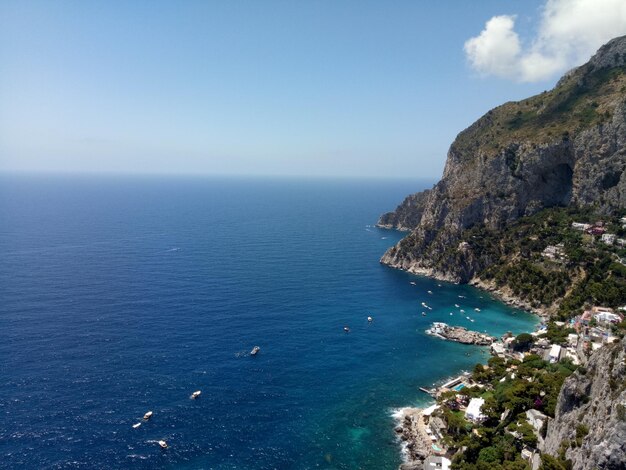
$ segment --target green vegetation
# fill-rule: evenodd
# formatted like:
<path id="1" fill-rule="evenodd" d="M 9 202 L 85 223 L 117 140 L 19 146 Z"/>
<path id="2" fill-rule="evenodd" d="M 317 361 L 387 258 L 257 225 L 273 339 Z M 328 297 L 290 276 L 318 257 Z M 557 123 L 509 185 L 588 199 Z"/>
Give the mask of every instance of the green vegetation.
<path id="1" fill-rule="evenodd" d="M 617 233 L 618 219 L 624 214 L 616 214 L 612 217 L 595 215 L 591 209 L 561 208 L 549 208 L 529 217 L 524 217 L 502 230 L 490 230 L 481 225 L 473 227 L 466 232 L 464 239 L 471 247 L 474 254 L 486 268 L 478 274 L 482 279 L 493 282 L 500 287 L 508 287 L 516 296 L 529 302 L 536 307 L 553 307 L 559 319 L 566 320 L 581 312 L 585 305 L 596 304 L 615 308 L 626 304 L 626 266 L 620 262 L 623 248 L 608 245 L 571 227 L 572 222 L 588 223 L 602 220 Z M 554 260 L 546 258 L 541 252 L 548 246 L 561 244 L 563 256 Z"/>
<path id="2" fill-rule="evenodd" d="M 463 412 L 450 410 L 447 405 L 457 394 L 451 391 L 440 396 L 440 402 L 443 406 L 438 412 L 448 425 L 446 444 L 451 448 L 455 449 L 467 448 L 464 452 L 457 454 L 453 460 L 453 468 L 465 470 L 500 469 L 524 469 L 529 468 L 527 463 L 521 459 L 520 451 L 526 446 L 535 447 L 538 439 L 535 431 L 526 419 L 525 411 L 535 409 L 553 417 L 558 396 L 562 383 L 576 368 L 570 363 L 550 364 L 536 355 L 526 355 L 523 361 L 511 360 L 507 361 L 498 357 L 492 357 L 487 365 L 477 364 L 471 378 L 483 387 L 465 387 L 460 394 L 469 398 L 480 396 L 486 400 L 481 409 L 486 418 L 481 424 L 473 424 L 464 419 Z M 579 426 L 582 439 L 588 430 L 583 426 Z M 528 339 L 520 334 L 517 339 L 523 343 Z"/>
<path id="3" fill-rule="evenodd" d="M 511 152 L 509 165 L 514 172 L 519 163 L 515 158 L 515 154 L 510 143 L 523 141 L 534 142 L 536 146 L 561 140 L 566 143 L 572 134 L 606 121 L 613 115 L 616 101 L 615 97 L 621 95 L 626 84 L 626 67 L 619 67 L 595 71 L 588 63 L 560 82 L 554 89 L 521 101 L 506 103 L 490 111 L 478 121 L 459 135 L 454 146 L 468 155 L 481 151 L 486 155 L 502 152 Z"/>

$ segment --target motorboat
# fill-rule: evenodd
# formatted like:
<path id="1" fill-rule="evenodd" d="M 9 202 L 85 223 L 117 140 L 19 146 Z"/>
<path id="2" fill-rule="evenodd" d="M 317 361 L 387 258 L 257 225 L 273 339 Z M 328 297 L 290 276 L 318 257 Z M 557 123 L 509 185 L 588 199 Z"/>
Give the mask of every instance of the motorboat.
<path id="1" fill-rule="evenodd" d="M 141 422 L 135 424 L 134 423 L 132 427 L 135 429 L 139 428 L 141 426 Z"/>
<path id="2" fill-rule="evenodd" d="M 193 392 L 190 397 L 192 399 L 196 399 L 201 395 L 201 391 L 199 390 Z"/>
<path id="3" fill-rule="evenodd" d="M 163 449 L 167 449 L 168 447 L 168 445 L 166 441 L 164 440 L 159 440 L 158 442 L 159 446 Z"/>
<path id="4" fill-rule="evenodd" d="M 257 355 L 260 350 L 260 347 L 258 346 L 254 346 L 252 350 L 250 351 L 250 355 L 253 356 Z"/>
<path id="5" fill-rule="evenodd" d="M 152 417 L 153 413 L 152 411 L 149 411 L 145 413 L 143 417 L 144 420 L 148 420 Z"/>
<path id="6" fill-rule="evenodd" d="M 367 317 L 368 322 L 370 322 L 370 324 L 373 320 L 374 319 L 370 316 Z"/>

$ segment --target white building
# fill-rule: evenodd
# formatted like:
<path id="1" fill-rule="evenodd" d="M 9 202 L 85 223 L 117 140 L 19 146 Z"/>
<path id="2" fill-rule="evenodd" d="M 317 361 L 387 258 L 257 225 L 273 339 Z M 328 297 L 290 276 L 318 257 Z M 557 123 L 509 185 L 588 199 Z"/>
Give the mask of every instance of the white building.
<path id="1" fill-rule="evenodd" d="M 613 245 L 615 241 L 617 235 L 609 233 L 606 233 L 601 235 L 601 241 L 608 245 Z"/>
<path id="2" fill-rule="evenodd" d="M 448 470 L 451 465 L 451 461 L 445 457 L 439 456 L 430 456 L 424 461 L 423 468 L 425 470 L 438 470 L 440 469 L 444 470 Z"/>
<path id="3" fill-rule="evenodd" d="M 485 401 L 483 398 L 472 398 L 469 403 L 466 409 L 465 414 L 465 418 L 474 421 L 479 421 L 484 419 L 486 417 L 480 412 L 481 408 Z"/>
<path id="4" fill-rule="evenodd" d="M 556 260 L 561 259 L 565 257 L 564 250 L 564 245 L 562 243 L 555 245 L 549 245 L 543 250 L 542 255 L 549 259 Z"/>
<path id="5" fill-rule="evenodd" d="M 620 315 L 610 312 L 599 312 L 601 313 L 597 313 L 594 317 L 598 322 L 613 323 L 617 323 L 621 322 L 622 318 Z"/>
<path id="6" fill-rule="evenodd" d="M 551 363 L 555 363 L 559 361 L 560 360 L 561 352 L 561 346 L 554 344 L 553 344 L 548 354 L 548 361 Z"/>
<path id="7" fill-rule="evenodd" d="M 570 333 L 572 334 L 568 334 L 567 341 L 568 339 L 568 344 L 573 347 L 576 347 L 578 344 L 578 335 L 574 333 Z"/>
<path id="8" fill-rule="evenodd" d="M 493 342 L 490 347 L 492 354 L 493 354 L 500 357 L 504 357 L 505 355 L 506 350 L 505 346 L 501 343 L 497 342 Z"/>
<path id="9" fill-rule="evenodd" d="M 591 226 L 591 224 L 575 222 L 572 222 L 572 228 L 575 228 L 573 229 L 584 231 L 590 228 Z"/>

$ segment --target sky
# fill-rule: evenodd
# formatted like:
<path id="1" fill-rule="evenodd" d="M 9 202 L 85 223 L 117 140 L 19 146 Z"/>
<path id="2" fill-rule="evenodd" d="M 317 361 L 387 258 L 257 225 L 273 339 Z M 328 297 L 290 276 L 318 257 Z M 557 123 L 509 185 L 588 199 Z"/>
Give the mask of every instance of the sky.
<path id="1" fill-rule="evenodd" d="M 332 177 L 439 178 L 449 146 L 457 134 L 494 106 L 551 89 L 563 72 L 586 61 L 598 47 L 612 37 L 626 33 L 626 0 L 589 0 L 373 1 L 365 0 L 255 1 L 20 1 L 0 1 L 0 171 L 303 176 Z"/>

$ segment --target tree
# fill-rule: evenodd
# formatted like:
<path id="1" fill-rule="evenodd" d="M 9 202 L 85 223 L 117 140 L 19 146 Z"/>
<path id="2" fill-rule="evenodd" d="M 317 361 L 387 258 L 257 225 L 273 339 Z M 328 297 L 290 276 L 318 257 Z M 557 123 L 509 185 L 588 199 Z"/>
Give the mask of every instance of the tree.
<path id="1" fill-rule="evenodd" d="M 528 351 L 534 342 L 534 337 L 527 333 L 522 333 L 517 336 L 514 342 L 513 348 L 517 351 Z"/>

